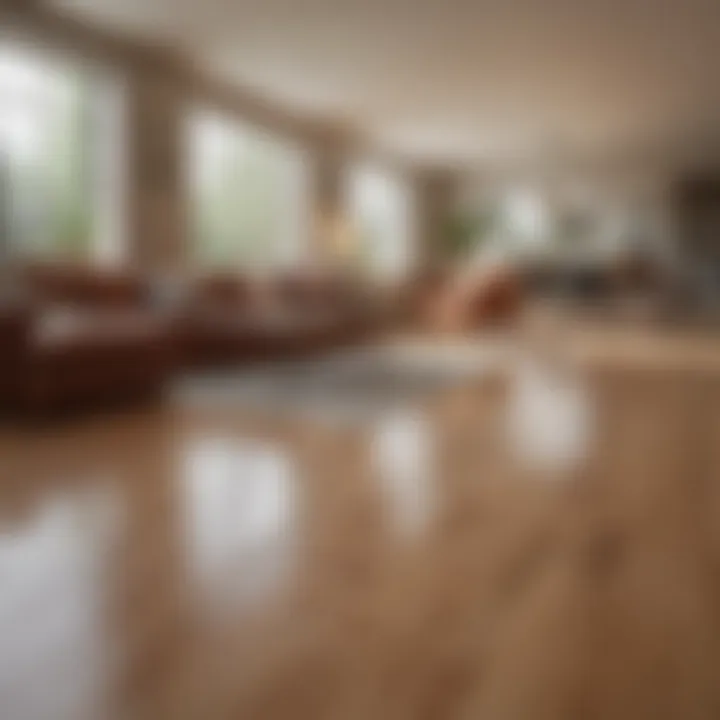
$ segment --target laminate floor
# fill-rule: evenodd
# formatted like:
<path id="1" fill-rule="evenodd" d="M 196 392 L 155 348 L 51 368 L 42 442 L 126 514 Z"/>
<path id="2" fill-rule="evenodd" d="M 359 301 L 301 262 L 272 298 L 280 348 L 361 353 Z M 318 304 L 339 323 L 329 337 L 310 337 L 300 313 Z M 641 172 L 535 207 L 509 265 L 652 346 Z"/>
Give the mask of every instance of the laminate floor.
<path id="1" fill-rule="evenodd" d="M 0 430 L 0 719 L 17 720 L 434 719 L 716 718 L 720 713 L 720 336 L 614 327 L 579 327 L 548 343 L 525 342 L 472 377 L 409 401 L 389 403 L 360 424 L 295 413 L 271 413 L 225 404 L 173 404 L 42 428 Z"/>

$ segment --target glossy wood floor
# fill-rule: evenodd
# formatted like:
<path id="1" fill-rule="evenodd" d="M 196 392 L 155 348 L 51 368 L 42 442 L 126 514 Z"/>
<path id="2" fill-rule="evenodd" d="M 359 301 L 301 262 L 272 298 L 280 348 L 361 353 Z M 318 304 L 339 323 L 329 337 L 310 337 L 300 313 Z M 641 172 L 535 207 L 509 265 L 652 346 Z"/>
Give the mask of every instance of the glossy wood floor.
<path id="1" fill-rule="evenodd" d="M 172 405 L 30 431 L 3 431 L 0 437 L 0 712 L 1 720 L 325 719 L 440 719 L 714 718 L 720 715 L 720 336 L 613 328 L 569 329 L 561 341 L 527 342 L 472 380 L 423 396 L 410 406 L 393 406 L 362 423 L 325 422 L 296 412 L 269 414 Z"/>

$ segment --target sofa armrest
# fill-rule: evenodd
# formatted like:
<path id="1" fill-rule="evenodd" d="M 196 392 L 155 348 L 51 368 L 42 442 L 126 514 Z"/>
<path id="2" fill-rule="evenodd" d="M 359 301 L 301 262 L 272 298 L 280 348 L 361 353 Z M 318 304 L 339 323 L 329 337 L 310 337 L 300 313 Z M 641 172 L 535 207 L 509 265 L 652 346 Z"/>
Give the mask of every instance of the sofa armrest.
<path id="1" fill-rule="evenodd" d="M 32 314 L 29 308 L 17 306 L 0 307 L 0 415 L 3 411 L 15 409 L 21 401 L 24 369 L 27 362 L 27 354 L 32 318 Z"/>

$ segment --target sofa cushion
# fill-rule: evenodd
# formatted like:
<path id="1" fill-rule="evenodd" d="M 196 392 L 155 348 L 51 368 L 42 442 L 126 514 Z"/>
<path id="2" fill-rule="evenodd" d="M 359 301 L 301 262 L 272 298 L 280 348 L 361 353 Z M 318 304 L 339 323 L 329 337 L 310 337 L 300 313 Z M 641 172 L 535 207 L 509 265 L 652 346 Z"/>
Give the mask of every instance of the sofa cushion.
<path id="1" fill-rule="evenodd" d="M 106 308 L 139 307 L 148 301 L 149 289 L 144 280 L 136 276 L 120 272 L 73 265 L 36 264 L 25 268 L 24 274 L 26 287 L 33 298 L 40 303 L 56 303 L 84 307 Z"/>
<path id="2" fill-rule="evenodd" d="M 164 341 L 167 336 L 167 326 L 159 319 L 147 314 L 124 311 L 77 311 L 71 308 L 60 306 L 45 311 L 36 321 L 31 333 L 31 347 L 47 350 L 58 349 L 71 349 L 75 347 L 111 348 L 133 344 L 144 344 Z"/>

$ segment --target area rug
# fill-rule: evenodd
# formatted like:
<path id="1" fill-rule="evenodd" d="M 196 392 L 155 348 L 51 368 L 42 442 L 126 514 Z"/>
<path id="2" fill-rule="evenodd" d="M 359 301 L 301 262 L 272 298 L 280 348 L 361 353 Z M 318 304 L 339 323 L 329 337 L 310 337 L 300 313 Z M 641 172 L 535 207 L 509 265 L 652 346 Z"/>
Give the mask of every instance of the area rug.
<path id="1" fill-rule="evenodd" d="M 206 373 L 185 377 L 177 385 L 174 392 L 175 401 L 184 405 L 291 413 L 334 421 L 371 419 L 379 414 L 418 402 L 437 392 L 477 377 L 501 366 L 507 349 L 493 342 L 476 343 L 438 344 L 411 342 L 345 351 L 309 360 L 275 363 L 229 371 Z"/>

